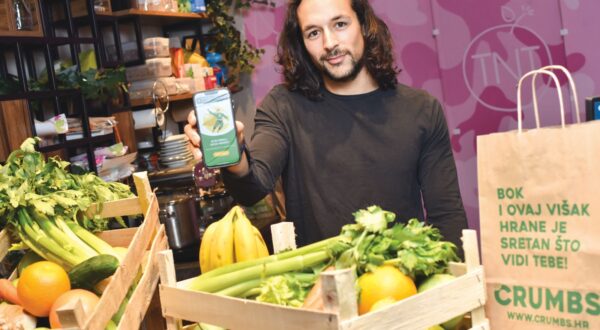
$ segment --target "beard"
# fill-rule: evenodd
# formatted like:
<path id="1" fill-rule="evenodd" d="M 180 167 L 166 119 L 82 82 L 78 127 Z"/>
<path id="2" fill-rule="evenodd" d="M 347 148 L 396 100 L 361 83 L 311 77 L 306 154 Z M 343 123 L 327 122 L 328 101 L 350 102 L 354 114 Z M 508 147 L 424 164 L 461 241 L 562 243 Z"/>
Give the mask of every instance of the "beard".
<path id="1" fill-rule="evenodd" d="M 326 54 L 322 55 L 319 59 L 319 64 L 321 71 L 329 80 L 337 82 L 346 82 L 354 80 L 360 72 L 364 65 L 364 55 L 357 60 L 350 52 L 346 50 L 341 50 L 336 48 Z M 335 57 L 341 55 L 348 55 L 350 59 L 350 68 L 343 72 L 337 73 L 329 69 L 326 62 L 328 58 Z M 335 66 L 340 66 L 344 64 L 343 62 Z"/>

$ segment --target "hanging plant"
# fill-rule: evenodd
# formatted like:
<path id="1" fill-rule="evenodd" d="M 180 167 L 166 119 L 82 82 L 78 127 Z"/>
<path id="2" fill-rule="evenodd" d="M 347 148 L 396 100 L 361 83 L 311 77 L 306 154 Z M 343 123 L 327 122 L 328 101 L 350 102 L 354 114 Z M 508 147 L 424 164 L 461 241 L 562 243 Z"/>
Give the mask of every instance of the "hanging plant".
<path id="1" fill-rule="evenodd" d="M 209 46 L 209 50 L 221 54 L 224 64 L 228 70 L 225 84 L 235 91 L 238 87 L 240 73 L 250 73 L 256 68 L 254 64 L 260 60 L 261 56 L 265 52 L 264 49 L 256 48 L 245 40 L 241 41 L 241 33 L 234 27 L 235 22 L 234 18 L 231 14 L 238 10 L 249 9 L 254 1 L 252 0 L 211 0 L 206 2 L 207 14 L 213 24 L 210 33 L 214 35 L 214 39 Z M 275 4 L 268 2 L 272 6 Z"/>

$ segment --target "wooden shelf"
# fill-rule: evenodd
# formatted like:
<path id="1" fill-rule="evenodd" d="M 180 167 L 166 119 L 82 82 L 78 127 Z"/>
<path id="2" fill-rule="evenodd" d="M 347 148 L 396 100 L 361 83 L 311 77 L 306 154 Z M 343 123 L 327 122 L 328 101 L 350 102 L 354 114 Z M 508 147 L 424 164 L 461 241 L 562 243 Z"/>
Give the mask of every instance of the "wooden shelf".
<path id="1" fill-rule="evenodd" d="M 0 31 L 0 37 L 40 37 L 44 34 L 40 31 Z"/>
<path id="2" fill-rule="evenodd" d="M 185 22 L 203 21 L 208 19 L 207 15 L 202 13 L 180 13 L 157 11 L 148 11 L 137 9 L 127 9 L 125 10 L 116 11 L 109 14 L 97 14 L 96 16 L 101 19 L 108 19 L 108 17 L 124 18 L 129 17 L 139 17 L 143 24 L 152 24 L 167 25 Z"/>
<path id="3" fill-rule="evenodd" d="M 100 135 L 87 138 L 83 138 L 71 140 L 68 140 L 63 143 L 52 144 L 47 146 L 39 147 L 39 151 L 44 153 L 45 152 L 49 152 L 63 149 L 68 148 L 72 148 L 85 146 L 88 144 L 96 144 L 104 142 L 111 141 L 115 139 L 114 133 L 110 133 L 108 134 Z"/>
<path id="4" fill-rule="evenodd" d="M 121 20 L 130 18 L 132 19 L 137 17 L 141 19 L 142 24 L 157 25 L 169 25 L 183 23 L 190 23 L 207 20 L 208 20 L 207 14 L 189 13 L 178 13 L 158 11 L 148 11 L 137 9 L 127 9 L 108 13 L 96 13 L 96 20 L 100 25 L 110 23 Z M 72 20 L 75 25 L 81 26 L 90 24 L 89 17 L 86 15 L 73 17 Z M 68 23 L 65 19 L 60 19 L 53 22 L 57 26 L 66 27 Z"/>
<path id="5" fill-rule="evenodd" d="M 43 45 L 47 44 L 52 45 L 80 44 L 91 44 L 95 42 L 94 38 L 81 38 L 59 37 L 54 38 L 46 37 L 25 36 L 15 35 L 9 35 L 0 37 L 0 44 L 14 44 L 18 42 L 25 44 L 36 44 Z"/>
<path id="6" fill-rule="evenodd" d="M 170 102 L 187 100 L 191 100 L 193 97 L 194 93 L 184 93 L 186 94 L 171 95 L 169 96 L 169 100 Z M 143 98 L 139 99 L 131 99 L 131 106 L 133 107 L 137 107 L 147 105 L 152 105 L 152 98 Z"/>
<path id="7" fill-rule="evenodd" d="M 0 94 L 0 101 L 12 100 L 21 99 L 38 99 L 49 98 L 57 96 L 61 97 L 62 96 L 72 96 L 76 95 L 80 93 L 80 89 L 59 89 L 53 91 L 49 90 L 41 91 L 33 91 L 25 93 L 21 92 L 11 94 L 7 95 Z"/>

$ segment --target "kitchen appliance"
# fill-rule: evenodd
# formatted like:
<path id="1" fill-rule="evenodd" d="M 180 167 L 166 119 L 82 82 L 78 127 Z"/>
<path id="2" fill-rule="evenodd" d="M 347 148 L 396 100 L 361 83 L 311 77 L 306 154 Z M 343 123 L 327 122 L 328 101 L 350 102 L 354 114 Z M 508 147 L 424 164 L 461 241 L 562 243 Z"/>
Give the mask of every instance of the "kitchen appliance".
<path id="1" fill-rule="evenodd" d="M 185 195 L 168 196 L 161 202 L 159 198 L 160 209 L 159 214 L 160 221 L 164 224 L 169 244 L 172 249 L 182 249 L 192 246 L 199 245 L 200 239 L 200 231 L 198 221 L 199 218 L 196 200 L 193 196 Z"/>
<path id="2" fill-rule="evenodd" d="M 200 215 L 201 222 L 204 226 L 208 226 L 211 223 L 219 220 L 224 217 L 227 212 L 233 207 L 233 198 L 225 191 L 223 190 L 218 192 L 213 192 L 209 194 L 205 193 L 205 194 L 201 196 L 197 196 L 196 199 L 199 203 L 199 206 L 201 210 L 201 217 Z"/>

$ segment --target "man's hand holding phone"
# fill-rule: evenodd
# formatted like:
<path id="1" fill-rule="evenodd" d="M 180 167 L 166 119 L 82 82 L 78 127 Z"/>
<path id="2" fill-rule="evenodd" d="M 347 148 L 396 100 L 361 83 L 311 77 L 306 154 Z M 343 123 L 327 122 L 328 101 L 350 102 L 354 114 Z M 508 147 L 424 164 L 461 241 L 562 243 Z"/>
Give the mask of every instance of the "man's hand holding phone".
<path id="1" fill-rule="evenodd" d="M 197 119 L 194 111 L 190 111 L 187 120 L 188 122 L 184 128 L 185 133 L 193 147 L 192 148 L 193 157 L 198 161 L 202 159 L 201 144 L 202 142 L 197 127 Z M 238 176 L 243 176 L 248 173 L 249 168 L 247 159 L 245 153 L 242 153 L 240 161 L 238 164 L 226 167 L 229 172 Z M 245 140 L 243 131 L 244 127 L 243 123 L 239 121 L 235 121 L 237 138 L 240 149 Z"/>

